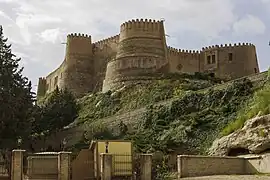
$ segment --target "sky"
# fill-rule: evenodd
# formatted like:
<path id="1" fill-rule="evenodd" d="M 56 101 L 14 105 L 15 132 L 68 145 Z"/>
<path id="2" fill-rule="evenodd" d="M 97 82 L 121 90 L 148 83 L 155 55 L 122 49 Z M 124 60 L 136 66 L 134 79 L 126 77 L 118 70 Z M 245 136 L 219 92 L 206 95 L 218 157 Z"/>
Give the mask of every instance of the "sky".
<path id="1" fill-rule="evenodd" d="M 252 43 L 256 45 L 260 69 L 262 71 L 267 70 L 270 63 L 270 0 L 146 0 L 56 0 L 0 0 L 0 24 L 4 29 L 4 36 L 8 38 L 9 42 L 12 46 L 13 53 L 22 58 L 21 64 L 24 68 L 23 74 L 33 82 L 33 90 L 36 90 L 39 77 L 43 77 L 58 67 L 64 59 L 66 36 L 70 33 L 83 33 L 91 35 L 93 42 L 118 34 L 121 23 L 133 19 L 165 19 L 165 27 L 167 36 L 167 44 L 176 48 L 183 49 L 199 50 L 203 47 L 211 45 L 243 42 Z"/>

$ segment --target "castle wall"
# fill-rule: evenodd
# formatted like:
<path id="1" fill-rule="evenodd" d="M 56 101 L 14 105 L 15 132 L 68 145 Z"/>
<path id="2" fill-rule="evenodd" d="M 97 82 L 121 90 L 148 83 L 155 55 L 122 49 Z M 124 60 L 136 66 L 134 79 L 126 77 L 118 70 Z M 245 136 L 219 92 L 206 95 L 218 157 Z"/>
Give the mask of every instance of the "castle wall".
<path id="1" fill-rule="evenodd" d="M 119 39 L 119 35 L 117 35 L 106 39 L 93 43 L 94 65 L 94 83 L 95 81 L 94 87 L 94 91 L 101 91 L 102 87 L 103 80 L 105 79 L 106 70 L 107 64 L 110 60 L 116 57 L 117 50 L 117 46 Z"/>
<path id="2" fill-rule="evenodd" d="M 201 71 L 210 71 L 215 72 L 218 77 L 222 77 L 226 78 L 233 79 L 253 74 L 259 73 L 259 69 L 257 61 L 256 52 L 255 46 L 251 44 L 245 43 L 240 44 L 228 45 L 227 44 L 219 46 L 215 46 L 204 48 L 203 49 L 201 61 Z M 214 55 L 215 57 L 215 62 L 212 62 Z M 210 58 L 210 63 L 208 62 Z"/>
<path id="3" fill-rule="evenodd" d="M 168 72 L 171 73 L 192 73 L 199 72 L 200 70 L 199 64 L 200 60 L 200 55 L 199 51 L 184 50 L 172 48 L 173 47 L 168 47 L 167 51 L 168 53 L 168 58 L 169 68 Z"/>
<path id="4" fill-rule="evenodd" d="M 75 96 L 79 97 L 84 95 L 89 92 L 93 91 L 94 81 L 93 83 L 94 70 L 93 51 L 92 47 L 91 36 L 80 34 L 75 34 L 68 35 L 67 39 L 66 54 L 66 61 L 65 63 L 63 75 L 64 87 L 68 89 L 72 92 L 73 92 Z"/>
<path id="5" fill-rule="evenodd" d="M 47 76 L 46 76 L 45 80 L 46 84 L 45 89 L 46 89 L 46 93 L 49 93 L 55 90 L 58 85 L 59 90 L 60 89 L 64 88 L 64 83 L 63 76 L 65 64 L 65 59 L 62 64 L 55 70 L 52 72 Z"/>
<path id="6" fill-rule="evenodd" d="M 140 82 L 148 82 L 152 80 L 157 72 L 168 73 L 184 73 L 207 72 L 213 72 L 219 77 L 233 79 L 254 74 L 259 73 L 259 69 L 255 46 L 251 44 L 218 45 L 204 48 L 200 51 L 181 50 L 167 46 L 163 21 L 136 19 L 122 24 L 120 28 L 120 34 L 94 43 L 91 42 L 91 37 L 83 34 L 71 34 L 67 36 L 66 54 L 63 63 L 54 71 L 45 78 L 39 79 L 37 96 L 40 97 L 53 90 L 58 86 L 60 89 L 67 88 L 77 96 L 82 96 L 89 92 L 113 90 L 125 85 Z"/>
<path id="7" fill-rule="evenodd" d="M 41 97 L 45 95 L 46 93 L 46 79 L 42 77 L 40 77 L 38 81 L 38 82 L 37 97 Z"/>
<path id="8" fill-rule="evenodd" d="M 142 20 L 144 19 L 138 20 L 134 20 L 123 23 L 120 28 L 120 33 L 119 42 L 117 50 L 116 59 L 108 62 L 106 74 L 104 83 L 103 90 L 106 91 L 106 89 L 113 89 L 117 88 L 123 84 L 133 82 L 137 80 L 145 79 L 150 74 L 154 73 L 166 63 L 164 37 L 165 36 L 163 21 Z"/>

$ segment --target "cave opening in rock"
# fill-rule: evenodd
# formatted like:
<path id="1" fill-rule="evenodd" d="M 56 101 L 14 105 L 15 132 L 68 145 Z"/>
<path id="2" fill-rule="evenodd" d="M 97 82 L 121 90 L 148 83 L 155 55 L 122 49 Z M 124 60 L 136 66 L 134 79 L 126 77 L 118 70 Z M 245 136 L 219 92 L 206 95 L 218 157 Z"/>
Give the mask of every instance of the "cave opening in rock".
<path id="1" fill-rule="evenodd" d="M 228 156 L 236 156 L 249 154 L 249 150 L 244 148 L 231 148 L 228 152 Z"/>

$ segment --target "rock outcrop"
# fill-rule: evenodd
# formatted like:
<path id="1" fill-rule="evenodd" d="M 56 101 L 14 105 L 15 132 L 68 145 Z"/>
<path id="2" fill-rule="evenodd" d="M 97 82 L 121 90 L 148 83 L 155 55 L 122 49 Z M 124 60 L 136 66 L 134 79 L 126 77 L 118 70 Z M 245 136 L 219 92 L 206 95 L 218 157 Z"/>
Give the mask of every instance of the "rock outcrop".
<path id="1" fill-rule="evenodd" d="M 209 150 L 209 155 L 218 156 L 237 156 L 243 154 L 258 154 L 263 153 L 270 150 L 270 115 L 266 115 L 264 116 L 256 117 L 247 121 L 246 122 L 243 127 L 243 128 L 236 131 L 228 135 L 214 141 L 211 148 Z"/>

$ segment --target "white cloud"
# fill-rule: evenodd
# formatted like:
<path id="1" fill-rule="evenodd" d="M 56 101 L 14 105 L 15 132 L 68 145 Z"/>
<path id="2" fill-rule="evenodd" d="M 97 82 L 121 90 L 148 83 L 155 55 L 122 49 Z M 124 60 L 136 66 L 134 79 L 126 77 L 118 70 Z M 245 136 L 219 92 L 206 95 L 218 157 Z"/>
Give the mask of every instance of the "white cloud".
<path id="1" fill-rule="evenodd" d="M 0 10 L 0 17 L 1 17 L 10 21 L 12 21 L 12 20 L 7 14 Z"/>
<path id="2" fill-rule="evenodd" d="M 202 1 L 194 0 L 180 0 L 176 1 L 168 0 L 143 1 L 143 0 L 132 1 L 114 0 L 116 1 L 106 0 L 101 1 L 91 0 L 93 1 L 85 0 L 75 1 L 57 0 L 59 1 L 51 0 L 42 1 L 30 0 L 18 0 L 19 7 L 15 9 L 18 15 L 16 21 L 18 26 L 23 28 L 28 29 L 40 26 L 45 26 L 45 24 L 55 24 L 63 22 L 67 26 L 75 26 L 74 30 L 80 31 L 89 32 L 94 36 L 100 33 L 99 31 L 104 32 L 104 37 L 107 30 L 99 29 L 99 22 L 106 23 L 113 25 L 118 30 L 121 23 L 132 18 L 152 18 L 156 19 L 165 18 L 168 31 L 173 32 L 195 31 L 203 36 L 210 37 L 208 36 L 215 37 L 221 32 L 229 29 L 235 18 L 233 12 L 233 8 L 231 0 L 222 1 L 218 0 L 206 0 Z"/>
<path id="3" fill-rule="evenodd" d="M 38 36 L 41 38 L 42 42 L 47 42 L 56 43 L 56 41 L 61 37 L 59 37 L 61 33 L 61 32 L 60 28 L 57 28 L 53 29 L 47 29 L 40 33 Z"/>
<path id="4" fill-rule="evenodd" d="M 249 35 L 256 35 L 263 34 L 265 32 L 266 28 L 265 24 L 257 17 L 256 17 L 252 15 L 246 15 L 245 17 L 234 23 L 233 28 L 235 34 L 241 36 L 248 34 Z"/>
<path id="5" fill-rule="evenodd" d="M 167 42 L 170 46 L 172 43 L 177 47 L 181 47 L 185 48 L 186 43 L 195 37 L 200 39 L 190 43 L 193 47 L 199 47 L 227 33 L 230 37 L 232 31 L 243 35 L 253 33 L 259 34 L 265 31 L 265 26 L 261 23 L 259 19 L 253 16 L 247 16 L 237 22 L 237 13 L 244 9 L 243 5 L 237 7 L 234 0 L 147 0 L 149 1 L 141 0 L 132 1 L 122 0 L 44 0 L 0 0 L 0 10 L 0 22 L 4 25 L 5 34 L 16 46 L 17 51 L 28 55 L 30 57 L 22 57 L 31 62 L 26 65 L 32 68 L 30 64 L 33 62 L 39 66 L 39 70 L 33 70 L 32 73 L 44 73 L 42 74 L 33 74 L 33 80 L 37 80 L 37 76 L 44 75 L 58 66 L 64 58 L 65 46 L 59 42 L 63 42 L 67 33 L 74 32 L 91 34 L 93 42 L 118 33 L 120 24 L 128 20 L 135 18 L 144 18 L 158 19 L 165 18 L 166 34 L 171 35 Z M 265 3 L 270 0 L 260 0 Z M 252 2 L 257 0 L 248 0 Z M 223 39 L 227 39 L 226 35 Z"/>

